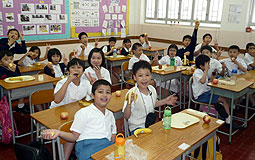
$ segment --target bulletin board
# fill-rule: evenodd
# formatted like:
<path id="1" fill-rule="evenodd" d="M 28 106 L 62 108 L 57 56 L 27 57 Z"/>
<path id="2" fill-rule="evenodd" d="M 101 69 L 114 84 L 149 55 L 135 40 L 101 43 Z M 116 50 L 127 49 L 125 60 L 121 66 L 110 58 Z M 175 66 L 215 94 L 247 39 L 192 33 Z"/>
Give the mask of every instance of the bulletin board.
<path id="1" fill-rule="evenodd" d="M 108 36 L 113 35 L 111 36 L 118 35 L 124 36 L 128 33 L 129 25 L 129 0 L 86 0 L 88 1 L 80 0 L 70 0 L 70 19 L 71 33 L 71 37 L 78 37 L 79 32 L 87 32 L 89 36 Z"/>
<path id="2" fill-rule="evenodd" d="M 13 28 L 17 29 L 25 34 L 25 40 L 40 40 L 53 39 L 70 38 L 69 10 L 69 0 L 0 0 L 0 38 L 6 36 L 8 29 Z"/>

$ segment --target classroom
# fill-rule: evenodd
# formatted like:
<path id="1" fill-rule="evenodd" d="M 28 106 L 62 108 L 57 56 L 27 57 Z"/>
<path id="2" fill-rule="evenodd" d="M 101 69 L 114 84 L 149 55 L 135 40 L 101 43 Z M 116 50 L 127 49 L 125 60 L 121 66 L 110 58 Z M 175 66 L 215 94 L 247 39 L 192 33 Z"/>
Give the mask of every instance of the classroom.
<path id="1" fill-rule="evenodd" d="M 17 160 L 87 160 L 91 159 L 96 160 L 163 160 L 167 159 L 186 160 L 248 160 L 255 159 L 255 123 L 254 119 L 255 109 L 255 0 L 91 0 L 36 0 L 32 1 L 22 0 L 2 0 L 0 4 L 0 159 Z"/>

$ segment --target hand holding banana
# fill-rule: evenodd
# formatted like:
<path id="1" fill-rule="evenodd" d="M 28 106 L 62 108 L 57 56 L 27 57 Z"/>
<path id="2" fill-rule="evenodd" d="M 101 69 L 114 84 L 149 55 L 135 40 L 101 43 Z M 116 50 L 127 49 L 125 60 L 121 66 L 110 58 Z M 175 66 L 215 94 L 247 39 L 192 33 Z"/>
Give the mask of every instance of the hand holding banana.
<path id="1" fill-rule="evenodd" d="M 137 100 L 137 96 L 138 96 L 136 93 L 136 87 L 133 87 L 129 93 L 125 95 L 127 96 L 125 98 L 128 102 L 128 104 L 131 104 L 132 102 Z"/>

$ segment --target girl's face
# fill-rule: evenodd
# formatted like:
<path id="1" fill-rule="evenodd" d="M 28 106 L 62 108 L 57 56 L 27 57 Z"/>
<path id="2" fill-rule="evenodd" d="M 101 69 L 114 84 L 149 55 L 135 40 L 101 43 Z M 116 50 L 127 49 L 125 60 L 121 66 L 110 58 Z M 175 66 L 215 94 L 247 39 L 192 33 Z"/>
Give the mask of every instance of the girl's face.
<path id="1" fill-rule="evenodd" d="M 129 42 L 128 42 L 124 44 L 127 49 L 129 49 L 131 47 L 131 43 Z"/>
<path id="2" fill-rule="evenodd" d="M 13 63 L 13 56 L 9 56 L 5 55 L 0 61 L 0 65 L 6 68 L 8 68 L 9 64 L 12 63 Z"/>
<path id="3" fill-rule="evenodd" d="M 51 58 L 53 64 L 56 65 L 59 63 L 60 59 L 60 55 L 56 54 L 54 54 Z"/>
<path id="4" fill-rule="evenodd" d="M 88 37 L 86 35 L 82 35 L 81 38 L 81 40 L 80 40 L 82 44 L 87 45 L 88 43 Z"/>
<path id="5" fill-rule="evenodd" d="M 92 98 L 94 99 L 94 103 L 95 103 L 97 107 L 104 108 L 106 107 L 110 100 L 111 96 L 111 90 L 110 86 L 106 85 L 99 85 L 97 89 L 95 91 L 95 95 L 92 94 Z"/>
<path id="6" fill-rule="evenodd" d="M 101 66 L 102 62 L 102 57 L 100 53 L 98 52 L 94 52 L 92 55 L 91 60 L 91 64 L 93 68 L 96 66 L 98 67 Z"/>
<path id="7" fill-rule="evenodd" d="M 209 50 L 205 49 L 200 53 L 203 55 L 205 55 L 209 57 L 210 59 L 211 57 L 211 52 Z"/>
<path id="8" fill-rule="evenodd" d="M 72 75 L 76 75 L 76 77 L 81 77 L 81 76 L 83 73 L 83 67 L 81 65 L 77 64 L 76 65 L 70 66 L 69 70 L 69 74 Z"/>
<path id="9" fill-rule="evenodd" d="M 33 55 L 30 55 L 31 58 L 34 59 L 38 57 L 39 55 L 39 50 L 37 49 L 33 51 Z"/>
<path id="10" fill-rule="evenodd" d="M 177 50 L 174 48 L 170 48 L 168 54 L 171 58 L 175 57 Z"/>
<path id="11" fill-rule="evenodd" d="M 150 70 L 146 68 L 142 69 L 144 68 L 142 68 L 138 70 L 134 76 L 134 80 L 137 82 L 138 88 L 142 89 L 146 89 L 148 86 L 151 80 L 152 75 L 151 74 Z"/>
<path id="12" fill-rule="evenodd" d="M 13 39 L 18 40 L 19 38 L 19 33 L 17 31 L 13 30 L 11 31 L 10 31 L 8 35 L 8 39 Z"/>

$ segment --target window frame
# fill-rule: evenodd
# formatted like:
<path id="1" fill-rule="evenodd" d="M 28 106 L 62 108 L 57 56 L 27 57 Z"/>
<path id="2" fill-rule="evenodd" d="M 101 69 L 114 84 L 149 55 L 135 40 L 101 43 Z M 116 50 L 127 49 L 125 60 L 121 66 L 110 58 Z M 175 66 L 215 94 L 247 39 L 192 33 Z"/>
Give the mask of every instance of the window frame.
<path id="1" fill-rule="evenodd" d="M 255 10 L 254 7 L 255 3 L 255 0 L 253 0 L 249 3 L 251 3 L 250 6 L 249 12 L 249 16 L 248 25 L 254 27 L 255 27 L 255 20 L 253 23 L 252 20 L 254 15 L 255 17 L 255 12 L 254 14 Z"/>

